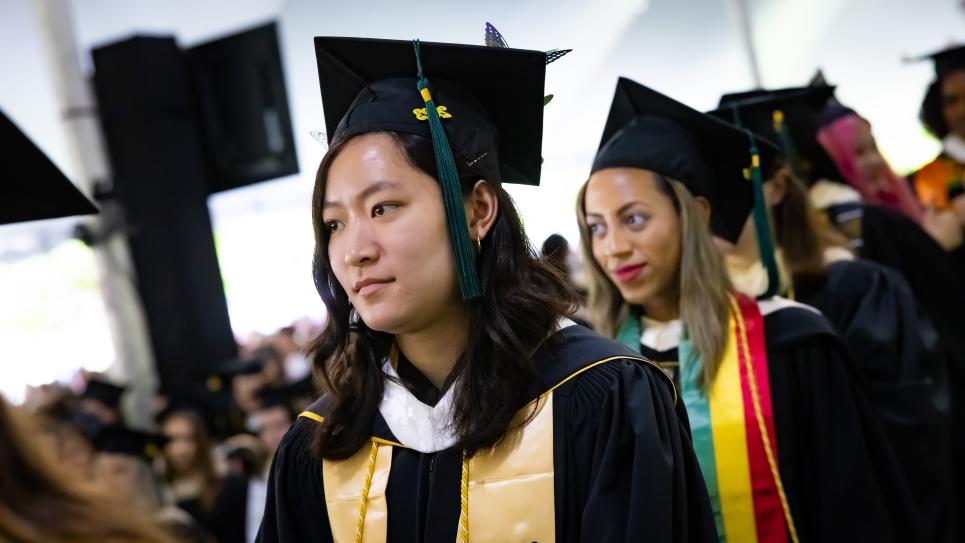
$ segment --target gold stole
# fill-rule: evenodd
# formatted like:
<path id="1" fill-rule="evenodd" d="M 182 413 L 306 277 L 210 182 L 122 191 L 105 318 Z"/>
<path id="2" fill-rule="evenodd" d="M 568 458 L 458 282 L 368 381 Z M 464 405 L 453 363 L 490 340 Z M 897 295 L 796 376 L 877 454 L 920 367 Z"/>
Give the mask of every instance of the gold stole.
<path id="1" fill-rule="evenodd" d="M 553 460 L 553 397 L 550 391 L 529 404 L 517 414 L 513 428 L 500 444 L 487 451 L 478 453 L 468 461 L 468 537 L 473 543 L 513 541 L 548 543 L 555 540 L 554 471 Z M 323 460 L 324 489 L 330 527 L 335 543 L 386 542 L 388 512 L 385 491 L 391 468 L 392 448 L 401 444 L 373 438 L 371 447 L 365 447 L 348 459 L 340 461 Z M 536 413 L 528 423 L 522 425 L 535 408 Z M 320 421 L 320 416 L 305 413 L 307 417 Z M 359 535 L 360 519 L 363 528 Z"/>

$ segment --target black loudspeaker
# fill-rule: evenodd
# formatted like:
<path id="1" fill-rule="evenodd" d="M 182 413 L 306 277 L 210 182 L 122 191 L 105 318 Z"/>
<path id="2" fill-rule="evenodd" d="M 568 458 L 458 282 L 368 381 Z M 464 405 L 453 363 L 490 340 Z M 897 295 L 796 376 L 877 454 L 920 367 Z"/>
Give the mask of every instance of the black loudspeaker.
<path id="1" fill-rule="evenodd" d="M 277 35 L 276 25 L 272 23 L 186 49 L 196 81 L 211 172 L 211 192 L 226 190 L 299 172 Z"/>
<path id="2" fill-rule="evenodd" d="M 124 208 L 128 225 L 127 233 L 137 278 L 137 287 L 145 309 L 162 389 L 166 393 L 175 393 L 222 361 L 237 356 L 237 349 L 230 326 L 226 301 L 214 244 L 207 202 L 210 186 L 194 85 L 186 58 L 172 38 L 136 37 L 93 50 L 96 94 L 114 176 L 114 195 Z"/>

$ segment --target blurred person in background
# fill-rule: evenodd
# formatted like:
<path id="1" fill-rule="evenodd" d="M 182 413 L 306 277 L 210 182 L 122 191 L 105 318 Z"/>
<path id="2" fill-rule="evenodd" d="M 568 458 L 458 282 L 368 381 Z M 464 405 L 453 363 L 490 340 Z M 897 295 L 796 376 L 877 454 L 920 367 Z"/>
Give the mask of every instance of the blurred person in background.
<path id="1" fill-rule="evenodd" d="M 927 130 L 942 142 L 942 151 L 936 158 L 913 174 L 912 178 L 918 197 L 922 204 L 940 211 L 949 210 L 955 214 L 961 226 L 965 226 L 965 190 L 963 186 L 963 174 L 965 170 L 965 46 L 956 46 L 927 55 L 921 59 L 927 58 L 933 60 L 936 77 L 928 88 L 921 107 L 920 117 Z"/>
<path id="2" fill-rule="evenodd" d="M 566 282 L 571 286 L 578 297 L 579 307 L 576 313 L 571 317 L 574 322 L 592 329 L 592 327 L 586 317 L 585 305 L 587 296 L 587 290 L 576 281 L 580 265 L 578 256 L 570 247 L 567 239 L 558 234 L 552 234 L 544 240 L 540 253 L 541 259 L 559 272 Z"/>
<path id="3" fill-rule="evenodd" d="M 817 139 L 836 165 L 844 181 L 859 192 L 864 203 L 889 209 L 918 224 L 947 251 L 954 253 L 964 251 L 962 226 L 954 210 L 937 208 L 933 205 L 923 206 L 918 200 L 914 190 L 905 179 L 896 175 L 879 151 L 870 123 L 850 108 L 833 102 L 821 112 L 817 119 L 818 126 Z"/>
<path id="4" fill-rule="evenodd" d="M 117 499 L 118 488 L 113 485 L 115 479 L 98 479 L 93 483 L 59 463 L 33 436 L 36 423 L 0 397 L 0 540 L 16 543 L 84 543 L 96 541 L 120 543 L 175 543 L 148 512 L 132 502 Z"/>
<path id="5" fill-rule="evenodd" d="M 123 424 L 124 421 L 120 406 L 121 398 L 125 391 L 124 387 L 110 382 L 105 377 L 94 374 L 89 378 L 85 388 L 81 395 L 78 407 L 83 412 L 93 416 L 105 424 Z"/>
<path id="6" fill-rule="evenodd" d="M 226 476 L 248 478 L 261 471 L 265 464 L 271 460 L 261 440 L 254 436 L 247 434 L 240 434 L 230 437 L 223 443 L 222 450 L 227 466 Z"/>
<path id="7" fill-rule="evenodd" d="M 290 383 L 300 381 L 310 376 L 311 367 L 303 346 L 299 344 L 296 338 L 296 331 L 294 326 L 288 326 L 281 329 L 272 336 L 270 340 L 272 345 L 280 355 L 284 362 L 285 373 L 286 381 Z"/>
<path id="8" fill-rule="evenodd" d="M 160 430 L 167 441 L 163 449 L 161 469 L 166 500 L 188 513 L 201 524 L 209 529 L 213 529 L 212 516 L 221 486 L 221 478 L 216 469 L 212 443 L 202 417 L 195 411 L 188 407 L 175 407 L 159 415 Z"/>
<path id="9" fill-rule="evenodd" d="M 924 211 L 906 180 L 896 175 L 880 152 L 869 121 L 859 115 L 852 109 L 837 103 L 831 103 L 820 112 L 817 118 L 817 140 L 834 162 L 843 180 L 858 191 L 866 204 L 875 205 L 891 209 L 918 223 L 922 223 Z"/>
<path id="10" fill-rule="evenodd" d="M 86 478 L 91 478 L 95 453 L 92 440 L 104 425 L 97 418 L 75 409 L 75 400 L 67 389 L 63 389 L 63 395 L 54 401 L 32 410 L 38 423 L 39 435 L 44 442 L 46 450 L 51 451 L 59 462 L 68 467 L 80 476 Z M 44 385 L 50 387 L 54 385 Z"/>
<path id="11" fill-rule="evenodd" d="M 286 358 L 284 354 L 274 346 L 273 336 L 267 343 L 256 349 L 254 357 L 260 361 L 262 365 L 261 370 L 261 386 L 280 386 L 285 384 L 287 380 L 286 365 Z"/>
<path id="12" fill-rule="evenodd" d="M 162 503 L 160 490 L 151 465 L 160 455 L 166 440 L 162 436 L 117 425 L 103 427 L 95 439 L 95 447 L 98 451 L 95 457 L 93 473 L 94 480 L 98 481 L 112 489 L 112 496 L 117 502 L 136 507 L 146 512 L 154 513 L 161 509 Z"/>
<path id="13" fill-rule="evenodd" d="M 253 414 L 254 427 L 259 441 L 257 453 L 260 460 L 253 472 L 227 476 L 224 485 L 224 489 L 218 502 L 216 519 L 218 543 L 250 543 L 255 541 L 265 508 L 268 489 L 268 475 L 271 459 L 295 418 L 290 389 L 285 387 L 263 387 L 258 393 L 259 407 Z"/>
<path id="14" fill-rule="evenodd" d="M 225 390 L 229 393 L 225 400 L 229 403 L 224 407 L 228 412 L 230 432 L 221 437 L 252 431 L 250 417 L 258 407 L 257 392 L 266 383 L 263 374 L 264 362 L 260 357 L 254 356 L 243 359 L 231 360 L 221 364 L 209 381 L 217 379 L 219 390 Z"/>

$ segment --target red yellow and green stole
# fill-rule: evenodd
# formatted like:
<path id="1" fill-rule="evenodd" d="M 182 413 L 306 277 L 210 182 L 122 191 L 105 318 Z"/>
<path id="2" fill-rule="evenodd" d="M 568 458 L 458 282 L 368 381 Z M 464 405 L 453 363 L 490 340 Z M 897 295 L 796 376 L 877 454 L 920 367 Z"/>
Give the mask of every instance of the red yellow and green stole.
<path id="1" fill-rule="evenodd" d="M 784 542 L 797 540 L 778 471 L 776 446 L 762 316 L 755 301 L 737 293 L 731 300 L 731 317 L 728 323 L 729 335 L 723 359 L 709 391 L 701 384 L 702 362 L 690 340 L 684 337 L 679 344 L 679 389 L 689 416 L 694 447 L 711 500 L 721 542 Z M 624 325 L 617 337 L 629 346 L 632 326 Z M 638 332 L 633 347 L 639 348 L 640 336 Z"/>

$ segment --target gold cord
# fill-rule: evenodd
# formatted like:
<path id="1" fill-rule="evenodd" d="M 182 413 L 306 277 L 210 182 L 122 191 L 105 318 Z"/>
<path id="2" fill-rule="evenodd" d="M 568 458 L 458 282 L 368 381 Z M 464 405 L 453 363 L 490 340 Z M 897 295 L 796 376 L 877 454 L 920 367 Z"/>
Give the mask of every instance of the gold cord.
<path id="1" fill-rule="evenodd" d="M 371 445 L 367 468 L 367 473 L 363 485 L 360 499 L 361 503 L 356 534 L 355 539 L 355 543 L 362 543 L 365 519 L 367 510 L 367 502 L 370 489 L 375 470 L 378 453 L 378 444 L 373 441 Z"/>
<path id="2" fill-rule="evenodd" d="M 793 543 L 799 543 L 798 537 L 791 513 L 789 505 L 777 465 L 764 419 L 754 373 L 751 361 L 745 325 L 742 315 L 735 299 L 731 297 L 731 306 L 736 318 L 737 330 L 744 356 L 743 356 L 756 419 L 771 473 L 776 486 L 785 518 L 788 525 L 788 530 Z"/>

